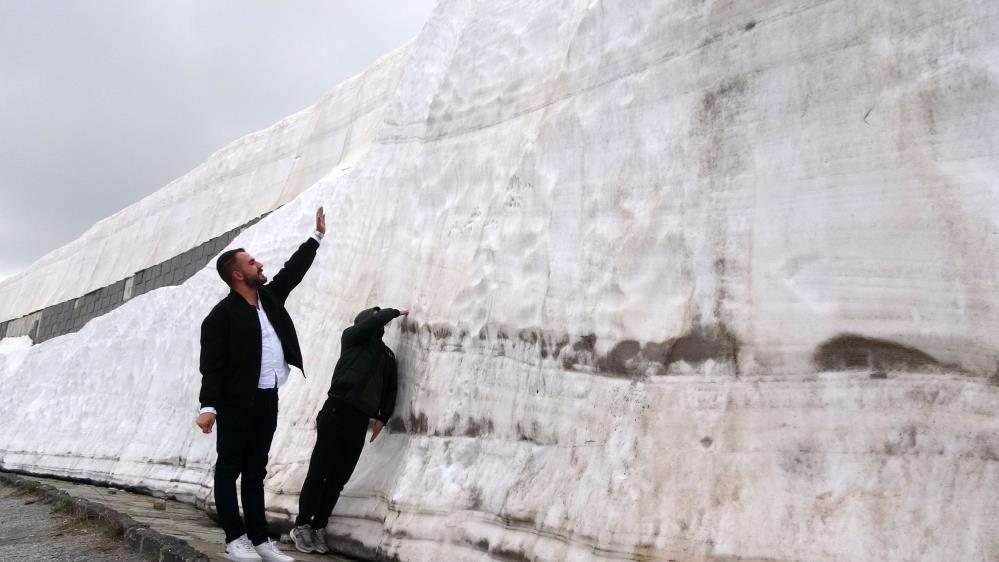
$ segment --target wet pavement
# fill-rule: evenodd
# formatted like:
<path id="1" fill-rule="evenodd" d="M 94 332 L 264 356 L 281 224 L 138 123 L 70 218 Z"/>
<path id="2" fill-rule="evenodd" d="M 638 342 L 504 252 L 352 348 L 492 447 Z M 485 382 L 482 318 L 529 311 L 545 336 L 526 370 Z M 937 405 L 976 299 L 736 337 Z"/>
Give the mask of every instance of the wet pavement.
<path id="1" fill-rule="evenodd" d="M 223 561 L 224 535 L 221 529 L 209 516 L 192 505 L 172 500 L 165 500 L 153 497 L 105 487 L 23 475 L 17 475 L 23 480 L 47 484 L 67 493 L 73 497 L 92 501 L 129 516 L 139 523 L 146 524 L 154 531 L 186 542 L 195 549 L 205 554 L 213 561 Z M 331 554 L 324 555 L 299 553 L 291 544 L 280 544 L 281 551 L 302 562 L 350 562 L 354 560 Z M 136 553 L 130 551 L 130 557 L 120 558 L 109 557 L 101 558 L 61 558 L 44 557 L 37 560 L 107 560 L 112 561 L 137 559 Z M 6 522 L 0 535 L 0 560 L 33 560 L 37 558 L 19 558 L 8 556 L 3 549 L 5 544 L 2 537 L 8 534 Z M 92 527 L 88 534 L 107 537 L 107 533 Z M 50 507 L 38 502 L 42 510 L 46 512 Z M 15 488 L 4 485 L 4 489 L 17 492 Z M 118 546 L 125 548 L 124 543 L 119 542 Z M 20 498 L 21 503 L 30 498 Z M 10 509 L 15 507 L 12 502 Z"/>
<path id="2" fill-rule="evenodd" d="M 101 528 L 81 522 L 69 515 L 64 505 L 44 503 L 38 496 L 24 490 L 0 483 L 0 560 L 6 561 L 71 562 L 129 562 L 136 559 L 136 555 L 118 538 Z"/>

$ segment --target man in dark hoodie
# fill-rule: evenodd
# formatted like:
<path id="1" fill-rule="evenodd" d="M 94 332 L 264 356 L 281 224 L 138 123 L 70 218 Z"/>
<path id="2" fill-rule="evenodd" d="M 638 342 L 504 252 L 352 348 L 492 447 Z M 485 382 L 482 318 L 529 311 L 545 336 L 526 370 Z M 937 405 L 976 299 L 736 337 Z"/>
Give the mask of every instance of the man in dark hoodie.
<path id="1" fill-rule="evenodd" d="M 340 357 L 335 367 L 328 397 L 317 417 L 317 437 L 306 478 L 301 491 L 296 525 L 291 534 L 297 549 L 302 552 L 328 552 L 325 529 L 343 487 L 353 472 L 362 450 L 370 418 L 375 420 L 370 441 L 374 441 L 393 413 L 397 390 L 397 368 L 394 353 L 383 343 L 384 326 L 393 319 L 410 314 L 407 309 L 382 309 L 375 307 L 359 312 L 352 325 L 342 332 Z"/>

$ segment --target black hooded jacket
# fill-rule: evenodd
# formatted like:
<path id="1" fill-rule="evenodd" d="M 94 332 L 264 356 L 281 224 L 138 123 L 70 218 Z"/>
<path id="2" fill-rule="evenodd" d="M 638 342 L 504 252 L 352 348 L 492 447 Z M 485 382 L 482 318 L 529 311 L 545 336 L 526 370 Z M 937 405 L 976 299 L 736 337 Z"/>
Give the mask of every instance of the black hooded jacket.
<path id="1" fill-rule="evenodd" d="M 341 337 L 341 355 L 334 369 L 329 397 L 349 404 L 371 417 L 386 423 L 393 414 L 397 391 L 397 367 L 394 354 L 382 341 L 385 324 L 401 315 L 398 310 L 389 308 L 378 310 L 372 308 L 358 313 L 353 325 L 344 330 Z"/>

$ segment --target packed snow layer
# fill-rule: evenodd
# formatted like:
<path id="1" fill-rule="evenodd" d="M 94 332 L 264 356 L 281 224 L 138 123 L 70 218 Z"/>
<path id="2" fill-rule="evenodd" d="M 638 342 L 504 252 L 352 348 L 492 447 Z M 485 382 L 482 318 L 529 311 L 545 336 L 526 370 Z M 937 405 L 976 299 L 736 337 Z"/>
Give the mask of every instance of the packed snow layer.
<path id="1" fill-rule="evenodd" d="M 264 214 L 285 203 L 338 167 L 346 167 L 363 155 L 382 122 L 385 107 L 394 94 L 409 47 L 403 47 L 383 57 L 364 72 L 340 84 L 316 104 L 281 121 L 266 130 L 247 135 L 212 155 L 205 163 L 156 192 L 95 224 L 76 240 L 43 256 L 20 274 L 0 280 L 0 321 L 13 319 L 120 281 L 140 270 L 166 260 Z"/>
<path id="2" fill-rule="evenodd" d="M 358 311 L 371 305 L 413 307 L 411 321 L 392 323 L 385 338 L 400 358 L 401 395 L 391 430 L 366 449 L 328 530 L 361 550 L 403 560 L 536 559 L 992 560 L 999 549 L 999 388 L 993 383 L 999 360 L 996 225 L 999 207 L 999 4 L 992 2 L 496 2 L 444 1 L 408 51 L 379 129 L 349 170 L 337 168 L 232 242 L 249 249 L 271 274 L 311 229 L 314 208 L 326 206 L 330 231 L 308 276 L 288 302 L 302 340 L 307 378 L 295 375 L 284 389 L 267 484 L 269 510 L 275 522 L 293 517 L 342 330 Z M 8 397 L 0 407 L 0 436 L 2 466 L 144 487 L 210 501 L 214 439 L 196 431 L 198 325 L 226 289 L 209 268 L 182 285 L 143 294 L 74 333 L 31 347 L 18 368 L 0 371 Z M 178 213 L 205 216 L 202 208 L 178 207 Z"/>
<path id="3" fill-rule="evenodd" d="M 0 339 L 0 373 L 12 373 L 18 370 L 32 345 L 31 337 L 25 336 Z"/>

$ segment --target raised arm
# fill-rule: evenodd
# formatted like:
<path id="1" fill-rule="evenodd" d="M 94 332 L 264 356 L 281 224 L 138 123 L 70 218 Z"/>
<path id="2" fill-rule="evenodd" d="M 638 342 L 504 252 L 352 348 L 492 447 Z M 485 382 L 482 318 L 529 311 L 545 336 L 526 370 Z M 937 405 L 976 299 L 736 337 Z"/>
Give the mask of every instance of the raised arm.
<path id="1" fill-rule="evenodd" d="M 317 250 L 320 244 L 319 240 L 325 235 L 326 228 L 325 223 L 325 216 L 322 206 L 316 211 L 316 226 L 315 235 L 307 240 L 297 249 L 274 277 L 268 287 L 271 291 L 282 303 L 286 300 L 290 293 L 302 280 L 314 261 Z"/>
<path id="2" fill-rule="evenodd" d="M 378 332 L 378 330 L 397 317 L 409 314 L 407 309 L 400 310 L 392 308 L 386 308 L 380 310 L 372 316 L 366 319 L 358 324 L 351 326 L 344 330 L 341 340 L 343 348 L 363 343 Z"/>

